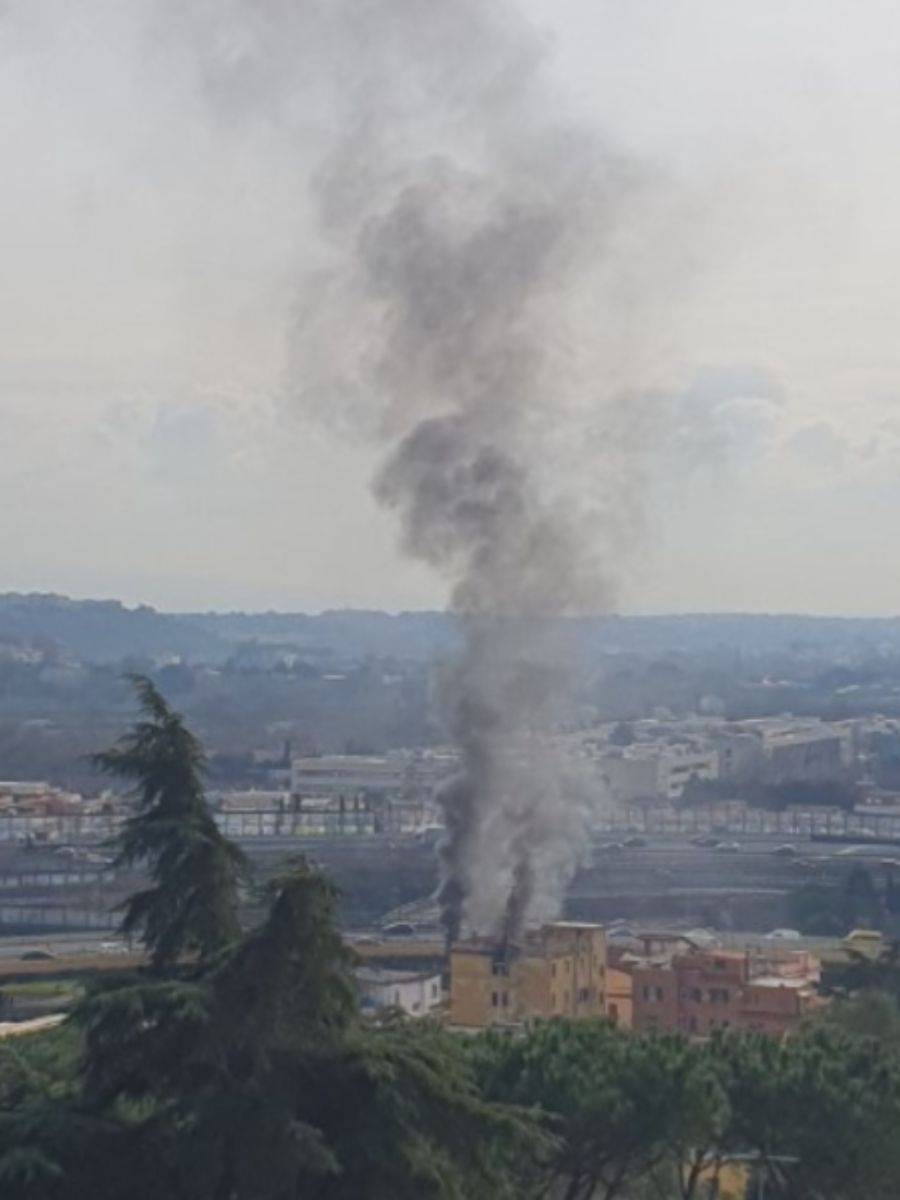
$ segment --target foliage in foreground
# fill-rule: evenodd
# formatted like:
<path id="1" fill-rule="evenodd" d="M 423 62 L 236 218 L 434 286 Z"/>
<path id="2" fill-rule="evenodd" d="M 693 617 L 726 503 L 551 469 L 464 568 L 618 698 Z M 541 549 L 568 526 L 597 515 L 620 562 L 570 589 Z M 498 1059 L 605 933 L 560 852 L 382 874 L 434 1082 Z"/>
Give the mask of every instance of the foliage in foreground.
<path id="1" fill-rule="evenodd" d="M 895 997 L 896 961 L 859 962 L 826 1018 L 791 1040 L 728 1033 L 700 1045 L 675 1036 L 629 1035 L 604 1022 L 547 1022 L 517 1035 L 454 1036 L 431 1024 L 391 1021 L 373 1028 L 358 1017 L 349 956 L 335 925 L 333 887 L 300 859 L 269 886 L 267 916 L 258 928 L 242 934 L 235 921 L 242 860 L 214 826 L 202 795 L 202 750 L 159 694 L 138 680 L 144 718 L 104 761 L 137 785 L 138 812 L 123 834 L 121 855 L 148 863 L 154 886 L 126 907 L 126 926 L 143 938 L 152 966 L 96 984 L 64 1025 L 48 1033 L 0 1041 L 0 1197 L 17 1200 L 480 1200 L 704 1200 L 730 1161 L 752 1159 L 770 1200 L 895 1200 L 900 1188 L 900 1016 Z"/>

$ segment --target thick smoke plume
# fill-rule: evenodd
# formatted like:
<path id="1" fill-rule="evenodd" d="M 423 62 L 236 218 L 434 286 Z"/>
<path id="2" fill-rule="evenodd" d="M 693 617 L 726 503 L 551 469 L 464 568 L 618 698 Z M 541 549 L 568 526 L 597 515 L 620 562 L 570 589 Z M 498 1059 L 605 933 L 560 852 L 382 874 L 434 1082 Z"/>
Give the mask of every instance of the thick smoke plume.
<path id="1" fill-rule="evenodd" d="M 439 794 L 446 820 L 440 901 L 449 940 L 466 930 L 514 940 L 528 920 L 555 913 L 583 842 L 590 797 L 558 745 L 570 702 L 571 636 L 560 618 L 610 610 L 626 553 L 640 526 L 640 450 L 647 437 L 646 406 L 633 402 L 651 383 L 647 296 L 660 280 L 652 188 L 640 174 L 567 116 L 543 77 L 544 43 L 501 0 L 309 0 L 265 6 L 193 4 L 198 40 L 216 30 L 205 84 L 225 120 L 243 122 L 263 112 L 300 129 L 306 153 L 319 159 L 311 195 L 324 245 L 316 271 L 302 269 L 292 342 L 292 392 L 302 410 L 324 409 L 345 433 L 374 439 L 387 449 L 374 486 L 377 499 L 397 515 L 407 551 L 446 577 L 464 641 L 457 661 L 446 668 L 437 691 L 441 714 L 462 756 L 461 772 Z"/>

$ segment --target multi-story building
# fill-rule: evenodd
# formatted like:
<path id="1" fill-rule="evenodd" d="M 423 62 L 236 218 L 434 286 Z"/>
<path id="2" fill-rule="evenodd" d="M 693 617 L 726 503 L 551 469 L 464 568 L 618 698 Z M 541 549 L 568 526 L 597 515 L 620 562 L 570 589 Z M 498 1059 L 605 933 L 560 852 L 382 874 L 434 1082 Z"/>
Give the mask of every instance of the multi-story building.
<path id="1" fill-rule="evenodd" d="M 536 1019 L 554 1017 L 584 1018 L 601 1016 L 605 1013 L 606 944 L 603 926 L 560 921 L 530 932 L 518 944 L 506 946 L 486 940 L 465 941 L 452 948 L 450 956 L 450 1024 L 461 1027 L 480 1028 L 495 1025 L 517 1025 Z"/>
<path id="2" fill-rule="evenodd" d="M 779 718 L 763 718 L 735 723 L 724 722 L 710 730 L 709 739 L 718 751 L 721 777 L 738 783 L 752 781 L 776 784 L 795 782 L 817 782 L 845 778 L 854 768 L 856 733 L 853 723 Z"/>
<path id="3" fill-rule="evenodd" d="M 630 973 L 632 985 L 633 1028 L 638 1031 L 667 1030 L 703 1037 L 718 1029 L 742 1029 L 777 1034 L 791 1033 L 809 1013 L 822 1004 L 816 988 L 820 973 L 819 961 L 805 950 L 767 953 L 718 949 L 694 949 L 659 959 L 622 958 L 616 968 Z"/>
<path id="4" fill-rule="evenodd" d="M 650 800 L 674 801 L 680 799 L 690 782 L 716 780 L 719 776 L 719 763 L 717 750 L 707 748 L 701 749 L 678 745 L 640 743 L 620 750 L 608 749 L 598 761 L 599 770 L 608 788 L 612 799 L 619 802 Z"/>
<path id="5" fill-rule="evenodd" d="M 436 786 L 456 768 L 457 759 L 453 752 L 431 751 L 393 751 L 383 755 L 325 755 L 293 758 L 291 766 L 291 793 L 296 803 L 332 801 L 343 806 L 379 803 L 390 807 L 399 828 L 410 829 L 420 827 L 434 819 L 432 796 Z"/>
<path id="6" fill-rule="evenodd" d="M 350 800 L 369 794 L 401 794 L 406 776 L 406 762 L 399 757 L 351 755 L 324 755 L 320 756 L 295 758 L 292 763 L 291 790 L 294 795 L 302 798 L 329 799 L 341 797 Z"/>
<path id="7" fill-rule="evenodd" d="M 633 1028 L 633 983 L 631 973 L 608 963 L 606 970 L 605 1013 L 608 1019 L 620 1029 L 629 1030 Z"/>

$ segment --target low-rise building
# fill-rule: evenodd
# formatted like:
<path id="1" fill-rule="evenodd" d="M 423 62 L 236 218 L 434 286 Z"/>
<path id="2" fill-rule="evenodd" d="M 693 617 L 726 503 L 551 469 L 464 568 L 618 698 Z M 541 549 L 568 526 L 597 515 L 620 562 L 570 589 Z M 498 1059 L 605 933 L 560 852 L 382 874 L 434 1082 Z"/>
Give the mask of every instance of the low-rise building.
<path id="1" fill-rule="evenodd" d="M 530 932 L 517 944 L 505 945 L 487 940 L 473 940 L 453 946 L 450 956 L 450 1024 L 461 1027 L 482 1028 L 494 1025 L 518 1025 L 538 1018 L 558 1017 L 581 1018 L 602 1016 L 606 1010 L 606 944 L 603 926 L 591 924 L 558 922 Z"/>
<path id="2" fill-rule="evenodd" d="M 391 1010 L 401 1011 L 408 1016 L 419 1018 L 433 1013 L 440 1007 L 442 999 L 441 978 L 440 973 L 394 970 L 376 967 L 365 966 L 357 969 L 355 975 L 360 997 L 360 1004 L 363 1014 L 372 1016 Z"/>
<path id="3" fill-rule="evenodd" d="M 246 790 L 217 791 L 211 794 L 209 798 L 213 806 L 223 813 L 268 812 L 276 813 L 288 811 L 290 807 L 290 796 L 288 792 L 280 790 L 267 790 L 252 789 Z"/>
<path id="4" fill-rule="evenodd" d="M 67 792 L 45 782 L 29 781 L 1 781 L 0 786 L 0 811 L 27 816 L 43 817 L 76 814 L 84 809 L 81 795 Z"/>
<path id="5" fill-rule="evenodd" d="M 296 807 L 304 810 L 317 803 L 332 802 L 343 810 L 377 807 L 386 815 L 385 822 L 396 831 L 414 831 L 434 820 L 438 812 L 432 802 L 435 788 L 456 769 L 457 757 L 453 752 L 435 749 L 420 751 L 397 750 L 381 755 L 330 755 L 295 757 L 291 764 L 291 794 Z"/>

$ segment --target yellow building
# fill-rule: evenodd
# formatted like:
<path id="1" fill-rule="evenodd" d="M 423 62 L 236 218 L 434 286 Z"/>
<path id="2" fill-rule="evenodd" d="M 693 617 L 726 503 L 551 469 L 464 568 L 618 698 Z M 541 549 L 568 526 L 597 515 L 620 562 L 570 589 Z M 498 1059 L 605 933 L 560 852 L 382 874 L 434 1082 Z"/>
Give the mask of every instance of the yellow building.
<path id="1" fill-rule="evenodd" d="M 462 941 L 450 953 L 450 1024 L 461 1027 L 482 1028 L 493 1025 L 514 1025 L 537 1018 L 559 1017 L 582 1018 L 603 1016 L 605 1009 L 606 947 L 604 927 L 598 925 L 564 922 L 549 924 L 529 933 L 517 944 L 505 946 L 485 940 Z"/>
<path id="2" fill-rule="evenodd" d="M 631 973 L 607 964 L 605 995 L 605 1011 L 607 1016 L 618 1028 L 629 1030 L 633 1028 L 633 977 Z"/>

